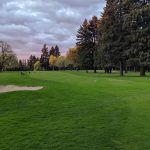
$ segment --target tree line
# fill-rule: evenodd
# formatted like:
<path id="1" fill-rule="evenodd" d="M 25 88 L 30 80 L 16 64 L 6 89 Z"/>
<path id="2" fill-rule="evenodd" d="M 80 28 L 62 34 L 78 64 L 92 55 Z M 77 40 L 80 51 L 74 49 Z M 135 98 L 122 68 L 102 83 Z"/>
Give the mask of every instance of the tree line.
<path id="1" fill-rule="evenodd" d="M 32 55 L 27 59 L 20 59 L 19 61 L 16 55 L 13 51 L 11 47 L 7 42 L 1 41 L 0 42 L 0 71 L 39 71 L 58 70 L 73 70 L 78 68 L 77 54 L 77 50 L 76 47 L 72 48 L 71 49 L 70 47 L 65 56 L 63 56 L 61 55 L 59 46 L 56 45 L 55 48 L 53 45 L 49 50 L 46 44 L 44 44 L 42 49 L 41 50 L 41 56 L 39 57 Z"/>
<path id="2" fill-rule="evenodd" d="M 19 70 L 23 70 L 38 71 L 58 70 L 72 70 L 77 69 L 78 65 L 77 56 L 77 49 L 75 48 L 70 48 L 67 52 L 65 56 L 62 56 L 60 50 L 59 46 L 56 45 L 55 48 L 53 45 L 49 50 L 46 44 L 44 44 L 42 49 L 41 50 L 41 56 L 39 57 L 37 57 L 33 55 L 30 56 L 29 59 L 25 60 L 19 60 Z"/>
<path id="3" fill-rule="evenodd" d="M 145 76 L 145 73 L 150 67 L 150 11 L 150 0 L 106 0 L 106 6 L 99 20 L 95 15 L 89 22 L 86 18 L 83 23 L 80 27 L 77 34 L 77 43 L 76 43 L 78 51 L 78 58 L 80 66 L 88 72 L 89 69 L 93 69 L 95 73 L 97 69 L 104 69 L 106 73 L 111 73 L 112 69 L 120 69 L 120 75 L 123 76 L 125 71 L 131 70 L 135 70 L 140 71 L 140 76 Z"/>
<path id="4" fill-rule="evenodd" d="M 85 19 L 77 32 L 77 39 L 76 46 L 68 50 L 65 56 L 61 56 L 59 46 L 52 46 L 49 50 L 45 43 L 42 49 L 40 58 L 32 55 L 31 55 L 28 60 L 19 60 L 18 65 L 19 70 L 67 70 L 65 69 L 74 70 L 79 70 L 79 69 L 88 71 L 89 70 L 94 70 L 95 74 L 100 69 L 105 71 L 105 73 L 110 73 L 114 70 L 120 70 L 120 75 L 123 76 L 124 72 L 133 71 L 139 71 L 141 76 L 145 76 L 145 72 L 150 70 L 150 5 L 150 0 L 106 0 L 106 5 L 103 12 L 100 16 L 100 18 L 93 16 L 91 20 Z M 3 69 L 8 68 L 8 63 L 10 66 L 10 57 L 15 62 L 13 66 L 16 67 L 17 63 L 17 59 L 10 46 L 4 42 L 0 42 L 2 50 L 0 54 L 0 70 L 5 70 Z"/>

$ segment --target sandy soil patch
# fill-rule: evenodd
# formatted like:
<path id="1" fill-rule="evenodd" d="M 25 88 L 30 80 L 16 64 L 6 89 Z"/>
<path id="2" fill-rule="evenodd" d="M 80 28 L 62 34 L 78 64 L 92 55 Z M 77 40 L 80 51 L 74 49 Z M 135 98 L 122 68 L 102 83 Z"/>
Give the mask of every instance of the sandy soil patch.
<path id="1" fill-rule="evenodd" d="M 17 91 L 36 91 L 41 89 L 44 87 L 33 87 L 23 86 L 9 85 L 5 85 L 7 86 L 0 85 L 0 93 L 3 93 Z"/>

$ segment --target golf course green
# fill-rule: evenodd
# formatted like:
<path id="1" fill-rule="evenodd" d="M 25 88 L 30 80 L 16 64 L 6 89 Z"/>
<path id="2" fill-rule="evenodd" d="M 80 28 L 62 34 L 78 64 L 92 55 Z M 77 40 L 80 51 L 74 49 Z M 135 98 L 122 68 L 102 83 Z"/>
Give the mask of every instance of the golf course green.
<path id="1" fill-rule="evenodd" d="M 150 76 L 140 77 L 138 73 L 130 73 L 123 77 L 119 77 L 119 74 L 115 73 L 108 75 L 101 73 L 96 74 L 92 73 L 64 71 L 60 72 L 56 71 L 54 72 L 33 72 L 22 75 L 18 72 L 8 72 L 0 73 L 0 85 L 36 86 L 42 86 L 43 89 L 36 91 L 19 91 L 4 93 L 0 93 L 0 150 L 149 150 L 150 148 Z"/>

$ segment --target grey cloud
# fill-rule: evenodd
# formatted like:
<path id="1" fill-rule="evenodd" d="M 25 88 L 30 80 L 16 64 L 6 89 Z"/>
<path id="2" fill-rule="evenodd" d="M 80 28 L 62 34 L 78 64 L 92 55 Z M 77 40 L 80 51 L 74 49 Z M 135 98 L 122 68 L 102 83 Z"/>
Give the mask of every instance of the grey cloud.
<path id="1" fill-rule="evenodd" d="M 40 51 L 44 43 L 48 44 L 50 48 L 50 46 L 58 44 L 61 48 L 63 54 L 69 47 L 75 46 L 76 34 L 77 30 L 82 22 L 86 18 L 90 19 L 94 14 L 100 16 L 100 12 L 102 11 L 105 4 L 105 0 L 64 0 L 5 0 L 0 0 L 0 40 L 6 41 L 12 45 L 12 47 L 18 55 L 20 57 L 27 57 L 32 54 L 40 55 Z"/>

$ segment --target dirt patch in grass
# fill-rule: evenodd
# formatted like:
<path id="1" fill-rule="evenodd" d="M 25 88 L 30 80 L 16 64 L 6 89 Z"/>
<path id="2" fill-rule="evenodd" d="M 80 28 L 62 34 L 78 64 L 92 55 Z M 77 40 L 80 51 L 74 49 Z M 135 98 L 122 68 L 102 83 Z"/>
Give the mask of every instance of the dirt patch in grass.
<path id="1" fill-rule="evenodd" d="M 0 93 L 3 93 L 17 91 L 36 91 L 41 89 L 44 87 L 37 87 L 25 86 L 21 86 L 11 85 L 7 85 L 3 86 L 5 85 L 0 85 Z"/>

